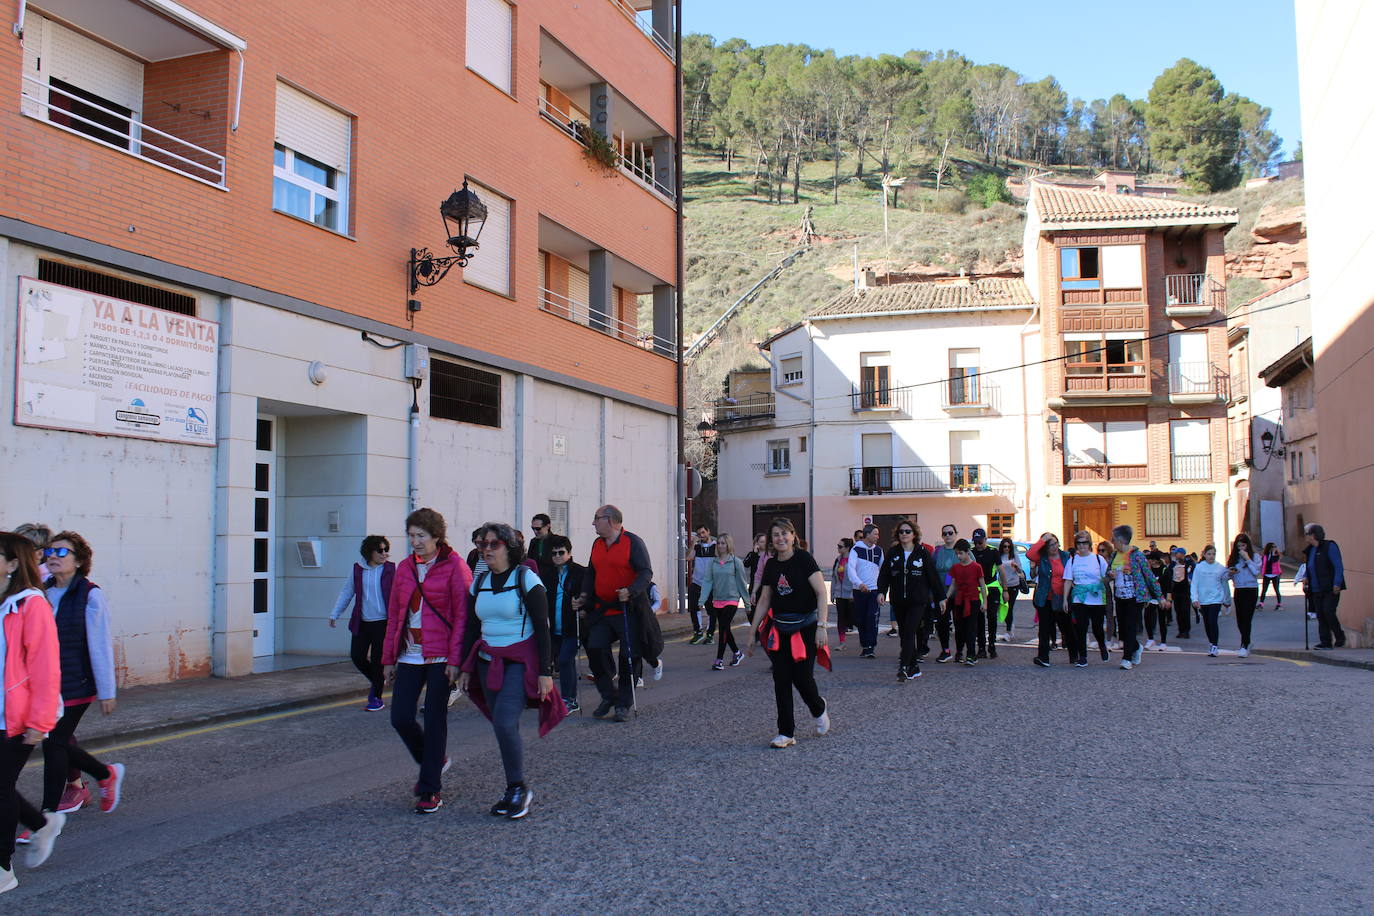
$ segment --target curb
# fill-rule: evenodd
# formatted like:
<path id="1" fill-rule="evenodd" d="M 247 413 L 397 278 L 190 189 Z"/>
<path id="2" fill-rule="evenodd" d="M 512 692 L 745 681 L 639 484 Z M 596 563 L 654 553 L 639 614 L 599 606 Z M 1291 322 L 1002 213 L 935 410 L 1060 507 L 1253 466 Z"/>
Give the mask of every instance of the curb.
<path id="1" fill-rule="evenodd" d="M 1374 671 L 1374 658 L 1367 659 L 1353 659 L 1334 656 L 1322 651 L 1274 649 L 1276 650 L 1255 650 L 1253 654 L 1263 656 L 1302 661 L 1333 666 L 1355 668 Z"/>

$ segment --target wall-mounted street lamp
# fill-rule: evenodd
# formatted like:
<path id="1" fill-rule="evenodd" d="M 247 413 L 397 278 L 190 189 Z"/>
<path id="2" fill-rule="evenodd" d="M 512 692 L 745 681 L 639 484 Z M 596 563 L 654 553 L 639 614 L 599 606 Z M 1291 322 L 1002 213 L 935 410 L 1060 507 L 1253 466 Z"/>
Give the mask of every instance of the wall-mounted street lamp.
<path id="1" fill-rule="evenodd" d="M 1285 457 L 1286 451 L 1283 445 L 1281 426 L 1280 431 L 1277 437 L 1273 431 L 1269 430 L 1265 430 L 1260 437 L 1262 448 L 1265 454 L 1281 458 Z"/>
<path id="2" fill-rule="evenodd" d="M 1059 416 L 1052 412 L 1046 414 L 1045 418 L 1047 427 L 1047 431 L 1051 451 L 1055 451 L 1060 449 L 1060 443 L 1056 440 L 1055 436 L 1059 423 Z"/>
<path id="3" fill-rule="evenodd" d="M 433 286 L 443 279 L 454 265 L 466 266 L 478 246 L 478 238 L 487 217 L 487 208 L 469 188 L 465 178 L 461 190 L 455 190 L 440 206 L 439 210 L 445 225 L 447 244 L 456 254 L 450 257 L 436 257 L 426 248 L 412 249 L 409 264 L 409 292 L 413 296 L 420 286 Z"/>

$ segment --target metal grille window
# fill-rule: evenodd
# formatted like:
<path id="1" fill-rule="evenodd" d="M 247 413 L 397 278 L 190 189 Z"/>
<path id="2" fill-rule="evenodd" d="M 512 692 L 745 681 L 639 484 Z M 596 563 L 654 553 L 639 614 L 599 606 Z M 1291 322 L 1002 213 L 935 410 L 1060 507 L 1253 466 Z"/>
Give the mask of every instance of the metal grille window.
<path id="1" fill-rule="evenodd" d="M 430 417 L 452 420 L 497 428 L 501 427 L 501 377 L 497 374 L 461 364 L 449 362 L 435 358 L 431 362 Z"/>
<path id="2" fill-rule="evenodd" d="M 38 265 L 38 279 L 89 292 L 190 316 L 196 316 L 196 301 L 194 297 L 150 286 L 144 284 L 51 260 L 40 259 Z"/>
<path id="3" fill-rule="evenodd" d="M 1144 504 L 1144 537 L 1181 537 L 1180 524 L 1180 502 L 1159 502 Z"/>
<path id="4" fill-rule="evenodd" d="M 989 540 L 996 541 L 1004 537 L 1013 537 L 1015 515 L 1011 513 L 989 513 L 987 521 L 987 532 Z"/>

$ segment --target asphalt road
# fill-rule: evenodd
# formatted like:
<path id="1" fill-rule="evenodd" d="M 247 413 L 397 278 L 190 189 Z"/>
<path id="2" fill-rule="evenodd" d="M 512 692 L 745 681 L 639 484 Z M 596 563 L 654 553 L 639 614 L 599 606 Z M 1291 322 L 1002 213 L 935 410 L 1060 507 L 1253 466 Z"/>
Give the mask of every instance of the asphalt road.
<path id="1" fill-rule="evenodd" d="M 74 814 L 49 863 L 30 872 L 18 855 L 20 887 L 2 898 L 7 910 L 36 913 L 658 913 L 766 911 L 784 913 L 1064 913 L 1069 912 L 1368 913 L 1374 883 L 1368 864 L 1374 856 L 1374 674 L 1276 659 L 1152 655 L 1132 673 L 1110 666 L 1033 668 L 1030 650 L 1012 648 L 973 669 L 928 663 L 923 679 L 900 685 L 894 679 L 896 640 L 883 640 L 876 662 L 845 656 L 820 680 L 835 719 L 831 735 L 816 739 L 800 703 L 799 745 L 782 752 L 765 747 L 774 732 L 771 683 L 761 656 L 725 673 L 709 671 L 708 648 L 669 646 L 666 679 L 641 694 L 641 715 L 625 725 L 573 716 L 545 740 L 527 739 L 527 769 L 537 797 L 528 819 L 514 823 L 485 813 L 504 786 L 488 723 L 465 703 L 452 711 L 444 809 L 432 817 L 410 812 L 414 769 L 382 713 L 369 714 L 351 704 L 178 736 L 103 754 L 128 766 L 127 794 L 117 812 Z M 20 786 L 36 799 L 38 774 L 30 769 Z"/>

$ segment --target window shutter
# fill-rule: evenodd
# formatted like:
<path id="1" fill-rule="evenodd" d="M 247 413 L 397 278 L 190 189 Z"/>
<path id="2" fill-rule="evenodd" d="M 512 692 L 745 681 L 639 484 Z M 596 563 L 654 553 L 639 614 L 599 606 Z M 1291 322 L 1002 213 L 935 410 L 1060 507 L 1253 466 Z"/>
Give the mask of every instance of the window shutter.
<path id="1" fill-rule="evenodd" d="M 893 443 L 892 434 L 888 433 L 863 434 L 861 440 L 861 450 L 863 467 L 891 467 L 893 463 Z"/>
<path id="2" fill-rule="evenodd" d="M 130 109 L 138 119 L 143 108 L 143 65 L 136 60 L 47 19 L 42 26 L 42 69 L 45 80 L 55 78 Z M 29 57 L 26 48 L 25 61 Z"/>
<path id="3" fill-rule="evenodd" d="M 511 201 L 493 190 L 470 180 L 469 185 L 487 207 L 488 214 L 478 239 L 479 247 L 463 274 L 465 281 L 504 295 L 510 295 L 510 265 Z M 577 300 L 578 295 L 570 291 L 569 296 Z M 570 288 L 573 281 L 570 267 Z M 586 298 L 578 300 L 586 303 Z"/>
<path id="4" fill-rule="evenodd" d="M 975 369 L 980 367 L 980 349 L 958 349 L 950 351 L 950 368 Z"/>
<path id="5" fill-rule="evenodd" d="M 1065 423 L 1064 430 L 1066 461 L 1070 466 L 1088 466 L 1104 464 L 1106 459 L 1104 442 L 1101 424 L 1074 420 L 1070 420 Z"/>
<path id="6" fill-rule="evenodd" d="M 1171 426 L 1171 445 L 1173 455 L 1210 455 L 1210 420 L 1194 420 L 1172 421 Z"/>
<path id="7" fill-rule="evenodd" d="M 1105 423 L 1106 454 L 1108 463 L 1115 465 L 1144 465 L 1148 463 L 1148 452 L 1146 426 L 1145 421 L 1119 421 Z"/>
<path id="8" fill-rule="evenodd" d="M 466 58 L 467 66 L 507 93 L 512 92 L 512 8 L 505 0 L 469 0 L 467 5 Z"/>
<path id="9" fill-rule="evenodd" d="M 1102 269 L 1104 287 L 1108 289 L 1136 289 L 1143 287 L 1142 274 L 1141 245 L 1116 245 L 1101 247 Z"/>
<path id="10" fill-rule="evenodd" d="M 569 264 L 568 269 L 568 276 L 569 298 L 583 307 L 583 312 L 587 308 L 590 297 L 590 285 L 588 272 L 583 270 L 575 265 Z M 483 236 L 485 239 L 485 230 Z"/>
<path id="11" fill-rule="evenodd" d="M 280 81 L 277 85 L 276 133 L 275 140 L 279 144 L 341 172 L 348 172 L 351 120 L 349 116 Z"/>

